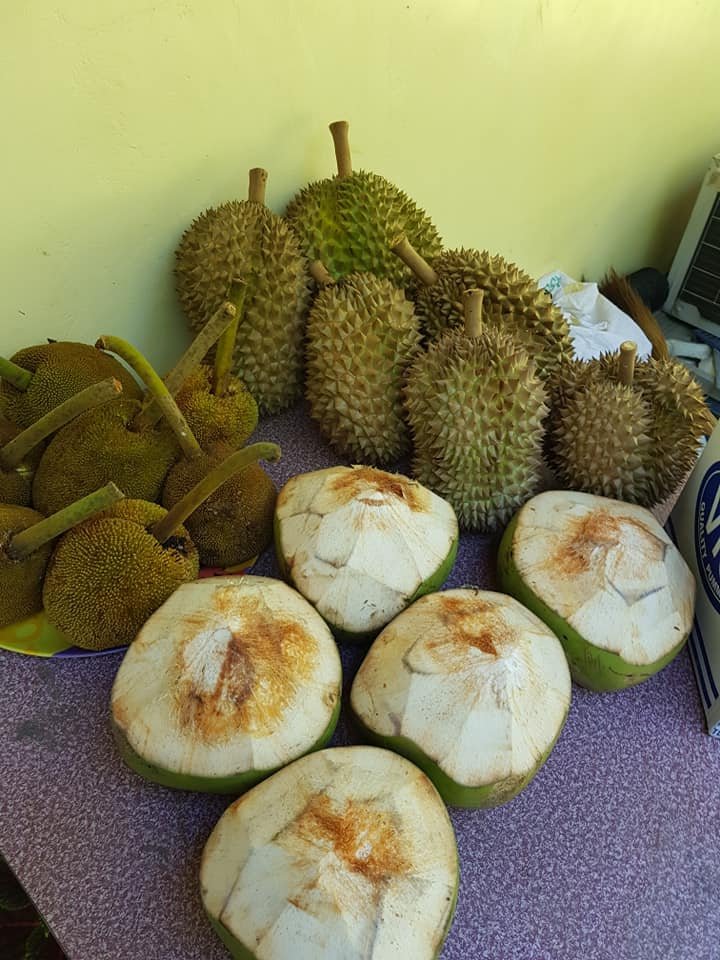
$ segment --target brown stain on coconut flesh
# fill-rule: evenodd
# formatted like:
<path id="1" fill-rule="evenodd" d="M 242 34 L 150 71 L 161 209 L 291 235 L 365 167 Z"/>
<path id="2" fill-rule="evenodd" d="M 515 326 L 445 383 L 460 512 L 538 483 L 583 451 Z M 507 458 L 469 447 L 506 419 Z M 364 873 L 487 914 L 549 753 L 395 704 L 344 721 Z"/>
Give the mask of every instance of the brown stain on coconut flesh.
<path id="1" fill-rule="evenodd" d="M 647 564 L 663 559 L 666 546 L 639 520 L 629 517 L 619 517 L 603 511 L 596 511 L 575 519 L 572 523 L 569 537 L 564 538 L 562 545 L 551 555 L 543 566 L 558 572 L 565 576 L 576 576 L 589 572 L 597 562 L 597 550 L 602 548 L 603 559 L 609 549 L 623 547 L 630 534 L 633 538 L 633 555 L 624 557 L 625 562 L 633 561 L 638 581 L 647 575 L 643 562 Z"/>
<path id="2" fill-rule="evenodd" d="M 221 618 L 220 623 L 240 619 L 243 627 L 233 632 L 227 644 L 214 684 L 210 687 L 202 681 L 203 663 L 198 663 L 197 626 L 191 620 L 186 624 L 190 628 L 180 643 L 177 658 L 178 680 L 175 693 L 181 726 L 206 743 L 221 741 L 241 732 L 256 736 L 267 736 L 275 731 L 285 712 L 297 696 L 298 688 L 310 679 L 317 657 L 317 640 L 295 621 L 276 615 L 259 597 L 237 599 L 237 592 L 230 588 L 219 588 L 214 595 L 214 605 Z"/>
<path id="3" fill-rule="evenodd" d="M 472 648 L 490 656 L 499 656 L 499 649 L 515 640 L 515 632 L 506 622 L 496 604 L 477 597 L 435 596 L 432 601 L 439 605 L 439 619 L 444 629 L 427 641 L 427 647 L 437 659 L 450 667 L 454 665 L 465 669 L 465 656 Z"/>
<path id="4" fill-rule="evenodd" d="M 369 467 L 358 467 L 343 472 L 331 482 L 330 488 L 337 496 L 341 505 L 355 499 L 370 507 L 382 506 L 391 497 L 403 502 L 412 512 L 423 512 L 425 508 L 417 484 L 401 476 Z M 383 495 L 383 499 L 371 499 L 363 495 L 375 491 Z"/>

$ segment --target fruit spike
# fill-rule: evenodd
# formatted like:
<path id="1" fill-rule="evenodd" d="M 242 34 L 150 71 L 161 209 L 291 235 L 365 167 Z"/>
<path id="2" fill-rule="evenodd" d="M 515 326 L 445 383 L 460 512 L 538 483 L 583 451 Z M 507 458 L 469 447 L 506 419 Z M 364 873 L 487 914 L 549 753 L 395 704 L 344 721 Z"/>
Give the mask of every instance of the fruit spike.
<path id="1" fill-rule="evenodd" d="M 402 262 L 404 262 L 423 284 L 430 286 L 436 284 L 439 278 L 436 272 L 430 265 L 414 248 L 406 236 L 402 235 L 392 243 L 391 248 L 392 252 L 396 254 Z"/>
<path id="2" fill-rule="evenodd" d="M 349 123 L 346 121 L 337 121 L 330 124 L 329 128 L 333 139 L 336 157 L 336 161 L 338 172 L 338 179 L 343 179 L 352 175 L 352 160 L 349 142 Z"/>
<path id="3" fill-rule="evenodd" d="M 0 377 L 8 382 L 17 389 L 21 391 L 26 391 L 32 379 L 32 374 L 28 371 L 4 357 L 0 356 Z"/>

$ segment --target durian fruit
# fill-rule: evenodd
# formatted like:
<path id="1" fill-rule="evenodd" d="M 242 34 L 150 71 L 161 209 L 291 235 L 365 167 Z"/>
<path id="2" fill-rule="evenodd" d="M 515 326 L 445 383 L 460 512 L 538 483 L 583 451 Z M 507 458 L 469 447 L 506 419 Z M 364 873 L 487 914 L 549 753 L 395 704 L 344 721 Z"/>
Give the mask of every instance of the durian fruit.
<path id="1" fill-rule="evenodd" d="M 498 559 L 499 585 L 549 625 L 563 644 L 575 682 L 600 692 L 621 689 L 644 681 L 668 664 L 681 650 L 693 625 L 695 580 L 673 541 L 646 508 L 575 491 L 547 491 L 531 499 L 522 507 L 503 534 Z"/>
<path id="2" fill-rule="evenodd" d="M 162 503 L 168 509 L 187 510 L 186 525 L 198 550 L 201 563 L 206 566 L 228 568 L 242 564 L 259 554 L 272 540 L 274 511 L 277 492 L 272 480 L 258 464 L 257 460 L 277 461 L 280 457 L 280 447 L 271 443 L 257 443 L 233 453 L 226 446 L 217 446 L 194 456 L 181 459 L 170 469 L 163 488 Z"/>
<path id="3" fill-rule="evenodd" d="M 353 171 L 348 138 L 348 122 L 339 121 L 329 125 L 334 141 L 338 173 L 336 177 L 311 183 L 292 199 L 284 214 L 300 238 L 303 250 L 311 261 L 320 260 L 335 280 L 352 273 L 371 273 L 391 280 L 396 286 L 404 287 L 409 278 L 409 273 L 402 264 L 393 259 L 389 247 L 392 239 L 403 232 L 424 257 L 435 257 L 442 249 L 440 237 L 430 219 L 409 197 L 383 177 L 364 171 Z"/>
<path id="4" fill-rule="evenodd" d="M 149 780 L 180 789 L 237 795 L 302 755 L 325 746 L 333 734 L 340 712 L 342 673 L 338 649 L 326 624 L 302 597 L 280 581 L 262 576 L 209 578 L 182 585 L 146 622 L 123 658 L 112 687 L 111 704 L 113 731 L 122 757 L 132 769 Z"/>
<path id="5" fill-rule="evenodd" d="M 59 404 L 95 383 L 112 377 L 122 384 L 124 397 L 131 400 L 139 400 L 142 394 L 141 388 L 133 377 L 115 358 L 102 354 L 88 344 L 60 341 L 52 341 L 46 344 L 26 348 L 14 354 L 10 360 L 0 357 L 0 399 L 5 417 L 23 428 L 28 427 Z"/>
<path id="6" fill-rule="evenodd" d="M 139 401 L 119 399 L 88 411 L 75 419 L 55 435 L 42 456 L 33 481 L 33 503 L 42 512 L 50 513 L 72 501 L 75 497 L 111 480 L 117 482 L 129 499 L 159 500 L 164 480 L 170 467 L 178 457 L 181 450 L 192 455 L 200 449 L 165 386 L 150 365 L 135 348 L 119 337 L 101 337 L 96 347 L 114 351 L 135 369 L 162 410 L 165 420 L 157 427 L 147 424 L 143 407 Z"/>
<path id="7" fill-rule="evenodd" d="M 541 480 L 541 460 L 547 392 L 528 353 L 507 333 L 482 321 L 483 291 L 470 289 L 464 296 L 466 316 L 465 329 L 451 329 L 414 361 L 407 374 L 406 405 L 414 442 L 413 474 L 417 480 L 451 503 L 462 528 L 490 533 L 505 524 L 520 505 L 537 491 Z"/>
<path id="8" fill-rule="evenodd" d="M 320 613 L 339 639 L 358 643 L 369 639 L 418 597 L 440 587 L 453 568 L 458 546 L 458 524 L 451 505 L 408 477 L 365 466 L 338 466 L 294 476 L 280 491 L 275 516 L 275 539 L 277 558 L 284 576 Z"/>
<path id="9" fill-rule="evenodd" d="M 310 311 L 307 327 L 306 393 L 311 415 L 318 423 L 323 436 L 339 454 L 365 463 L 384 464 L 399 458 L 409 448 L 409 434 L 403 417 L 402 396 L 405 370 L 419 350 L 420 336 L 412 305 L 392 282 L 367 273 L 352 273 L 336 284 L 321 263 L 315 262 L 310 269 L 321 288 Z"/>
<path id="10" fill-rule="evenodd" d="M 263 414 L 275 413 L 292 403 L 302 391 L 302 378 L 304 318 L 309 296 L 307 264 L 296 238 L 286 222 L 264 205 L 266 172 L 258 168 L 250 171 L 249 200 L 232 201 L 202 213 L 184 233 L 176 253 L 176 279 L 179 298 L 192 329 L 199 329 L 226 298 L 232 282 L 238 279 L 245 282 L 245 293 L 240 304 L 239 334 L 235 340 L 233 371 L 247 387 Z"/>
<path id="11" fill-rule="evenodd" d="M 582 363 L 578 361 L 565 365 L 553 391 L 550 425 L 546 441 L 547 460 L 559 483 L 564 487 L 652 507 L 672 495 L 695 463 L 702 435 L 712 431 L 713 421 L 700 388 L 685 367 L 676 360 L 635 360 L 636 346 L 627 340 L 618 353 Z"/>
<path id="12" fill-rule="evenodd" d="M 412 246 L 407 236 L 400 236 L 393 243 L 393 252 L 412 269 L 415 278 L 408 288 L 408 296 L 413 300 L 422 331 L 428 340 L 434 340 L 450 328 L 462 326 L 464 322 L 463 298 L 465 290 L 476 287 L 484 292 L 484 322 L 490 327 L 497 327 L 514 337 L 536 362 L 538 371 L 544 378 L 551 378 L 563 360 L 573 358 L 573 349 L 567 322 L 548 294 L 537 287 L 536 281 L 514 264 L 506 261 L 501 256 L 469 249 L 446 251 L 427 261 Z"/>
<path id="13" fill-rule="evenodd" d="M 71 398 L 64 401 L 44 415 L 31 426 L 22 431 L 10 424 L 6 426 L 0 425 L 0 503 L 31 506 L 33 477 L 45 448 L 44 440 L 85 411 L 106 403 L 120 394 L 122 389 L 120 382 L 111 378 L 87 387 Z"/>
<path id="14" fill-rule="evenodd" d="M 393 960 L 432 960 L 439 957 L 454 915 L 459 879 L 458 855 L 452 825 L 438 793 L 422 771 L 394 753 L 372 747 L 356 746 L 324 750 L 301 758 L 253 788 L 224 812 L 205 845 L 200 868 L 200 888 L 203 905 L 215 932 L 233 957 L 245 960 Z"/>
<path id="15" fill-rule="evenodd" d="M 400 752 L 426 772 L 447 804 L 465 807 L 490 807 L 509 801 L 528 785 L 549 755 L 565 723 L 571 700 L 571 676 L 562 646 L 552 630 L 515 600 L 500 593 L 464 588 L 434 593 L 422 598 L 394 619 L 374 642 L 354 679 L 351 694 L 351 709 L 364 735 L 373 743 Z"/>
<path id="16" fill-rule="evenodd" d="M 54 539 L 121 499 L 124 494 L 113 484 L 109 484 L 47 518 L 37 511 L 23 506 L 0 504 L 0 628 L 19 621 L 42 610 L 42 590 L 46 569 L 51 556 Z"/>

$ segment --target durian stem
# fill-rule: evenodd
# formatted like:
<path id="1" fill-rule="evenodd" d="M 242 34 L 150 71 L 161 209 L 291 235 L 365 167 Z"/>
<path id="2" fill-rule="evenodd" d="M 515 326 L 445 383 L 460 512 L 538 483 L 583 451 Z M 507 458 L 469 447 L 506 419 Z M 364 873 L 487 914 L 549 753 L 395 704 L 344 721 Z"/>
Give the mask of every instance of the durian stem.
<path id="1" fill-rule="evenodd" d="M 249 178 L 248 201 L 252 202 L 256 202 L 264 205 L 268 173 L 264 168 L 252 168 L 249 172 Z"/>
<path id="2" fill-rule="evenodd" d="M 636 356 L 637 346 L 633 341 L 624 341 L 620 347 L 619 372 L 620 383 L 626 386 L 631 386 L 633 382 Z"/>
<path id="3" fill-rule="evenodd" d="M 17 467 L 32 449 L 49 436 L 86 411 L 116 398 L 122 391 L 122 384 L 112 377 L 91 385 L 58 405 L 0 449 L 0 470 L 9 471 Z"/>
<path id="4" fill-rule="evenodd" d="M 5 380 L 17 389 L 21 391 L 26 391 L 32 379 L 32 373 L 28 371 L 4 357 L 0 357 L 0 378 Z"/>
<path id="5" fill-rule="evenodd" d="M 426 286 L 431 286 L 438 281 L 438 275 L 422 256 L 414 249 L 407 237 L 403 235 L 395 240 L 391 246 L 392 252 L 396 254 Z"/>
<path id="6" fill-rule="evenodd" d="M 234 452 L 212 470 L 201 480 L 158 521 L 150 528 L 150 532 L 160 543 L 164 543 L 175 533 L 177 529 L 214 491 L 235 474 L 262 459 L 272 462 L 279 460 L 282 453 L 279 446 L 273 443 L 259 442 Z"/>
<path id="7" fill-rule="evenodd" d="M 217 346 L 213 374 L 213 391 L 216 396 L 223 396 L 227 389 L 229 377 L 233 366 L 235 342 L 239 325 L 242 318 L 247 290 L 247 285 L 242 281 L 234 280 L 229 295 L 229 303 L 235 308 L 235 314 L 230 324 L 219 338 Z"/>
<path id="8" fill-rule="evenodd" d="M 124 494 L 115 484 L 111 482 L 14 536 L 10 540 L 6 549 L 7 556 L 12 560 L 20 561 L 25 559 L 49 541 L 58 537 L 71 528 L 87 520 L 100 511 L 106 509 L 124 498 Z"/>
<path id="9" fill-rule="evenodd" d="M 333 285 L 335 282 L 333 278 L 322 261 L 316 260 L 309 265 L 309 272 L 311 276 L 319 286 L 324 286 Z"/>
<path id="10" fill-rule="evenodd" d="M 338 174 L 337 175 L 339 179 L 343 179 L 352 175 L 352 160 L 349 142 L 349 123 L 346 121 L 336 121 L 329 125 L 334 144 Z"/>
<path id="11" fill-rule="evenodd" d="M 119 337 L 105 335 L 98 339 L 95 347 L 114 353 L 126 362 L 136 373 L 156 400 L 164 416 L 175 435 L 185 456 L 193 458 L 202 452 L 183 415 L 175 403 L 167 387 L 146 359 L 133 345 Z M 142 417 L 142 410 L 138 416 Z"/>
<path id="12" fill-rule="evenodd" d="M 480 336 L 482 332 L 482 310 L 484 295 L 483 289 L 470 289 L 465 291 L 463 295 L 464 315 L 465 319 L 464 330 L 465 334 L 470 338 L 476 338 Z"/>

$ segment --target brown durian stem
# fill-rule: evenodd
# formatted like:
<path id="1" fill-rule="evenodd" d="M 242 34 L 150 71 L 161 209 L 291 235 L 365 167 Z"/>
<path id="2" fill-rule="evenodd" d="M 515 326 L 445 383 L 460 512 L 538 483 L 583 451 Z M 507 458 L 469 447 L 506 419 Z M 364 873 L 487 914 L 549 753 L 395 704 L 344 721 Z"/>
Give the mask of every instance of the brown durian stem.
<path id="1" fill-rule="evenodd" d="M 311 276 L 319 286 L 324 286 L 333 285 L 335 282 L 333 278 L 322 261 L 316 260 L 309 265 L 309 272 Z"/>
<path id="2" fill-rule="evenodd" d="M 637 347 L 635 343 L 631 341 L 624 341 L 620 347 L 619 372 L 620 383 L 626 386 L 631 386 L 633 382 Z"/>
<path id="3" fill-rule="evenodd" d="M 17 389 L 21 391 L 26 391 L 32 379 L 32 373 L 23 368 L 4 357 L 0 356 L 0 378 L 5 380 Z"/>
<path id="4" fill-rule="evenodd" d="M 220 486 L 233 475 L 262 459 L 272 462 L 280 459 L 281 451 L 279 446 L 272 443 L 260 442 L 236 451 L 215 467 L 180 500 L 172 506 L 168 513 L 150 528 L 150 532 L 159 542 L 164 543 L 174 534 L 179 526 Z"/>
<path id="5" fill-rule="evenodd" d="M 391 245 L 391 249 L 412 271 L 426 286 L 431 286 L 439 280 L 438 275 L 435 271 L 413 247 L 407 237 L 403 235 L 395 240 Z"/>
<path id="6" fill-rule="evenodd" d="M 337 121 L 328 125 L 333 138 L 335 151 L 338 174 L 337 175 L 339 179 L 347 178 L 352 175 L 352 160 L 349 142 L 349 123 L 346 121 Z"/>
<path id="7" fill-rule="evenodd" d="M 111 482 L 14 536 L 10 540 L 6 549 L 7 557 L 18 562 L 25 559 L 49 541 L 61 535 L 71 528 L 91 518 L 94 514 L 111 506 L 124 498 L 124 494 L 115 484 Z"/>
<path id="8" fill-rule="evenodd" d="M 175 435 L 184 454 L 191 459 L 202 452 L 183 415 L 175 403 L 165 384 L 143 355 L 133 346 L 122 338 L 106 335 L 98 339 L 95 347 L 114 353 L 126 362 L 137 374 L 150 392 L 155 398 L 164 416 Z M 142 409 L 138 417 L 142 418 Z"/>
<path id="9" fill-rule="evenodd" d="M 58 405 L 0 449 L 0 469 L 9 471 L 17 467 L 32 449 L 49 436 L 86 411 L 116 398 L 122 391 L 122 384 L 112 377 L 91 385 Z"/>
<path id="10" fill-rule="evenodd" d="M 249 172 L 248 202 L 256 202 L 264 205 L 268 173 L 264 168 L 252 168 Z"/>
<path id="11" fill-rule="evenodd" d="M 213 373 L 213 393 L 217 396 L 223 396 L 226 391 L 233 364 L 235 343 L 239 325 L 242 318 L 247 290 L 247 286 L 244 282 L 237 280 L 232 284 L 229 296 L 229 301 L 235 310 L 235 316 L 218 341 Z"/>
<path id="12" fill-rule="evenodd" d="M 483 289 L 469 289 L 464 292 L 463 299 L 465 321 L 464 330 L 465 334 L 470 338 L 476 338 L 480 336 L 482 332 L 482 310 L 484 295 Z"/>

